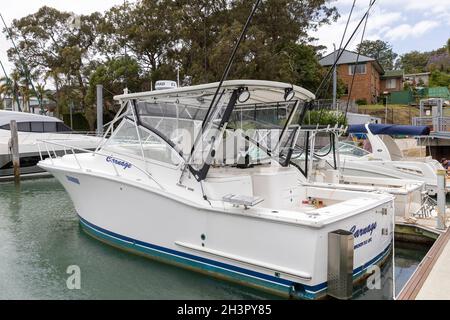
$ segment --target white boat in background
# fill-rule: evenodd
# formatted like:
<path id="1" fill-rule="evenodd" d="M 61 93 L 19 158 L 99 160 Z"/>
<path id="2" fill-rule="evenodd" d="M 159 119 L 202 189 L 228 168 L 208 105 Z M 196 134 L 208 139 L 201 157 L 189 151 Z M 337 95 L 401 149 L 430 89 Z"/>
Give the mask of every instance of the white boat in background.
<path id="1" fill-rule="evenodd" d="M 117 96 L 122 108 L 108 130 L 111 135 L 94 152 L 50 157 L 40 162 L 39 166 L 51 173 L 62 183 L 73 201 L 83 228 L 93 236 L 113 245 L 166 262 L 285 296 L 313 299 L 326 295 L 328 286 L 328 238 L 331 231 L 342 230 L 353 236 L 353 266 L 350 270 L 350 280 L 357 281 L 364 277 L 368 268 L 382 263 L 389 254 L 393 237 L 394 199 L 392 195 L 378 192 L 361 192 L 300 184 L 303 175 L 290 161 L 299 127 L 291 125 L 296 115 L 305 107 L 304 102 L 314 99 L 314 95 L 305 89 L 285 83 L 250 80 L 225 81 L 217 96 L 218 83 Z M 275 124 L 282 127 L 278 145 L 268 150 L 252 139 L 242 129 L 249 128 L 256 129 Z M 43 145 L 62 145 L 49 141 Z"/>
<path id="2" fill-rule="evenodd" d="M 304 185 L 357 191 L 362 192 L 380 192 L 392 194 L 395 198 L 395 215 L 406 220 L 417 218 L 431 217 L 436 215 L 436 202 L 429 197 L 424 182 L 416 180 L 412 180 L 388 178 L 344 175 L 342 171 L 340 158 L 341 154 L 337 152 L 335 146 L 339 146 L 339 138 L 346 132 L 347 128 L 340 127 L 324 127 L 322 128 L 315 127 L 311 128 L 303 128 L 296 145 L 296 154 L 292 160 L 304 174 L 305 178 L 302 182 Z M 322 144 L 328 144 L 324 147 L 320 148 Z"/>
<path id="3" fill-rule="evenodd" d="M 430 128 L 424 127 L 403 126 L 395 125 L 367 124 L 350 126 L 348 130 L 349 134 L 365 135 L 367 142 L 371 149 L 367 150 L 358 146 L 352 141 L 340 141 L 336 147 L 340 157 L 340 165 L 343 175 L 364 177 L 381 178 L 388 178 L 412 180 L 424 182 L 430 196 L 435 196 L 437 191 L 437 170 L 443 170 L 442 166 L 439 162 L 428 157 L 411 160 L 404 157 L 400 149 L 390 135 L 426 135 Z M 328 156 L 328 161 L 333 160 Z"/>
<path id="4" fill-rule="evenodd" d="M 69 143 L 75 147 L 94 150 L 101 140 L 99 137 L 76 134 L 60 120 L 56 118 L 40 115 L 30 113 L 7 111 L 0 110 L 0 181 L 9 180 L 13 178 L 13 174 L 12 155 L 10 149 L 10 141 L 11 137 L 10 126 L 10 120 L 16 120 L 18 128 L 21 178 L 49 175 L 36 164 L 41 160 L 39 150 L 39 145 L 38 141 L 43 139 L 48 140 L 52 140 L 56 142 Z M 51 151 L 60 155 L 65 153 L 64 148 L 53 146 Z"/>

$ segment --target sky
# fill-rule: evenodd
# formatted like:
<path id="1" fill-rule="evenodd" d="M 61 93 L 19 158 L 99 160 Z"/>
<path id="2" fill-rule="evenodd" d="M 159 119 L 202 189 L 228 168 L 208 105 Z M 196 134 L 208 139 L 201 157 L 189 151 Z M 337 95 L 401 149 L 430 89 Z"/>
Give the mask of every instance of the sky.
<path id="1" fill-rule="evenodd" d="M 377 0 L 371 9 L 364 38 L 370 40 L 376 40 L 380 39 L 389 42 L 393 47 L 394 52 L 401 54 L 414 50 L 423 51 L 428 51 L 442 47 L 450 36 L 450 0 Z M 331 0 L 330 4 L 337 7 L 341 16 L 337 22 L 322 27 L 316 32 L 310 34 L 319 40 L 315 43 L 327 46 L 328 52 L 332 52 L 334 43 L 339 46 L 351 8 L 353 0 Z M 356 27 L 369 6 L 369 0 L 356 0 L 355 8 L 350 21 L 345 42 Z M 362 37 L 362 26 L 349 45 L 348 49 L 355 49 Z"/>
<path id="2" fill-rule="evenodd" d="M 124 0 L 10 0 L 7 5 L 2 5 L 0 8 L 0 12 L 3 16 L 7 25 L 11 24 L 13 20 L 32 14 L 39 10 L 43 6 L 49 6 L 62 11 L 73 12 L 76 14 L 87 14 L 98 11 L 105 11 L 111 7 L 116 5 L 123 4 Z M 8 62 L 6 51 L 12 46 L 11 42 L 6 39 L 5 35 L 1 32 L 0 37 L 0 58 L 9 73 L 13 66 Z M 3 24 L 0 28 L 3 31 Z M 1 1 L 6 3 L 6 0 Z"/>
<path id="3" fill-rule="evenodd" d="M 450 36 L 450 0 L 377 0 L 370 13 L 365 38 L 371 40 L 381 39 L 387 41 L 393 46 L 394 52 L 401 54 L 414 50 L 425 51 L 436 49 L 442 47 Z M 5 6 L 0 7 L 0 11 L 8 25 L 15 19 L 34 13 L 42 6 L 47 5 L 62 10 L 79 14 L 86 14 L 97 11 L 104 11 L 115 5 L 122 4 L 125 0 L 12 0 Z M 353 0 L 329 0 L 330 4 L 337 7 L 341 15 L 337 22 L 322 27 L 316 32 L 312 32 L 311 36 L 318 38 L 316 44 L 326 45 L 330 53 L 335 42 L 338 47 L 343 33 Z M 352 32 L 368 7 L 369 0 L 356 0 L 356 6 L 350 22 L 347 35 Z M 6 51 L 12 44 L 6 40 L 5 35 L 0 34 L 0 58 L 9 73 L 12 67 L 7 58 Z M 354 49 L 361 39 L 361 29 L 350 44 L 348 49 Z"/>

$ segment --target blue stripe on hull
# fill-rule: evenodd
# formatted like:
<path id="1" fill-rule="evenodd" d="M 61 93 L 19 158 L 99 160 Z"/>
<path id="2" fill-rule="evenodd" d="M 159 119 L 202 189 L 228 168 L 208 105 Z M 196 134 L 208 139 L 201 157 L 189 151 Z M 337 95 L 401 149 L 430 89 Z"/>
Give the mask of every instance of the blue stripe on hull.
<path id="1" fill-rule="evenodd" d="M 141 253 L 147 256 L 151 256 L 162 260 L 192 269 L 209 273 L 220 278 L 224 278 L 239 283 L 259 288 L 278 294 L 285 296 L 290 296 L 291 289 L 294 285 L 304 287 L 304 292 L 296 292 L 299 297 L 306 299 L 317 299 L 326 295 L 327 282 L 312 286 L 297 283 L 284 279 L 213 260 L 163 247 L 144 242 L 134 239 L 106 230 L 91 223 L 80 217 L 81 224 L 87 232 L 100 239 L 122 248 Z M 390 245 L 376 257 L 353 271 L 354 282 L 358 280 L 367 268 L 381 261 L 381 260 L 389 253 Z"/>

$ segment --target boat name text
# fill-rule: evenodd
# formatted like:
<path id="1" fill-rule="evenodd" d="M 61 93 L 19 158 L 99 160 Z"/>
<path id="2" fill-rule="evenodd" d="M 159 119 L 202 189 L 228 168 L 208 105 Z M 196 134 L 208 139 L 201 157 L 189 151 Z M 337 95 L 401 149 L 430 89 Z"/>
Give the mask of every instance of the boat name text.
<path id="1" fill-rule="evenodd" d="M 350 231 L 354 236 L 354 238 L 357 238 L 366 234 L 370 234 L 370 236 L 371 236 L 373 232 L 377 227 L 377 223 L 375 222 L 371 224 L 364 228 L 359 229 L 358 230 L 356 226 L 353 226 L 350 230 Z"/>
<path id="2" fill-rule="evenodd" d="M 109 155 L 106 159 L 106 162 L 112 163 L 119 166 L 123 167 L 124 170 L 128 169 L 132 167 L 132 164 L 128 162 L 114 158 L 110 156 Z"/>

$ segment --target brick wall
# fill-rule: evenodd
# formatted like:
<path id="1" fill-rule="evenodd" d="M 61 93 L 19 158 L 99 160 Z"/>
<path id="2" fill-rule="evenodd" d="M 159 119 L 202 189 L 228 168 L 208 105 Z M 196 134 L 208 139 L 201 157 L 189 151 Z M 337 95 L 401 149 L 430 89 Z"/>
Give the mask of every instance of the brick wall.
<path id="1" fill-rule="evenodd" d="M 395 88 L 386 88 L 387 82 L 388 79 L 382 79 L 381 82 L 381 93 L 385 91 L 391 92 L 394 91 L 402 91 L 403 89 L 403 87 L 402 78 L 392 78 L 390 79 L 395 79 L 396 85 L 395 83 Z"/>
<path id="2" fill-rule="evenodd" d="M 374 67 L 372 62 L 368 62 L 366 65 L 366 74 L 356 74 L 350 99 L 356 101 L 356 100 L 365 99 L 369 103 L 376 103 L 377 98 L 380 94 L 380 76 L 378 72 Z M 337 70 L 338 74 L 338 78 L 346 84 L 348 88 L 350 88 L 353 76 L 354 75 L 349 74 L 349 64 L 339 65 Z M 348 99 L 348 95 L 345 95 L 340 98 L 344 100 Z"/>

